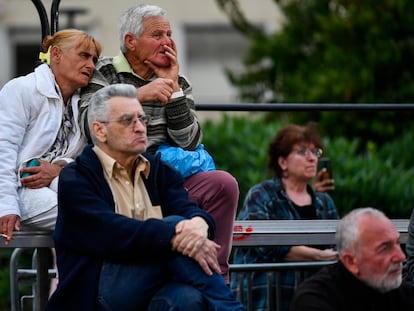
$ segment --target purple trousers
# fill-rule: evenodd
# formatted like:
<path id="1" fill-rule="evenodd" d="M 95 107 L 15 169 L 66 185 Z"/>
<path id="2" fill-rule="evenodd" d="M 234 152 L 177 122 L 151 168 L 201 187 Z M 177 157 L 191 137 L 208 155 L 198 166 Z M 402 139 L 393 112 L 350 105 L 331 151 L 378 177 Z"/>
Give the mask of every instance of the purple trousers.
<path id="1" fill-rule="evenodd" d="M 232 175 L 224 171 L 217 170 L 198 173 L 191 176 L 186 179 L 184 184 L 189 193 L 189 197 L 193 200 L 204 210 L 210 213 L 216 223 L 215 242 L 221 246 L 218 255 L 218 259 L 224 280 L 228 285 L 229 281 L 229 260 L 232 244 L 233 227 L 238 204 L 239 194 L 239 190 L 237 181 Z"/>

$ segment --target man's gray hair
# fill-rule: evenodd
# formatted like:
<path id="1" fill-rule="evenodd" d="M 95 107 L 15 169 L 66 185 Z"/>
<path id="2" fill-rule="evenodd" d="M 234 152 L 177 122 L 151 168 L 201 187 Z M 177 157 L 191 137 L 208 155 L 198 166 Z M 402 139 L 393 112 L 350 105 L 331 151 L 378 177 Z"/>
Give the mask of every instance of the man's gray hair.
<path id="1" fill-rule="evenodd" d="M 155 5 L 144 4 L 140 4 L 129 8 L 124 11 L 120 17 L 119 22 L 120 49 L 124 53 L 127 51 L 124 40 L 127 33 L 131 33 L 138 37 L 142 34 L 143 30 L 143 23 L 146 18 L 153 17 L 162 17 L 166 16 L 166 11 L 160 7 Z"/>
<path id="2" fill-rule="evenodd" d="M 109 102 L 110 99 L 114 97 L 118 97 L 137 98 L 137 90 L 133 85 L 129 84 L 113 84 L 104 87 L 95 92 L 91 97 L 89 101 L 88 110 L 88 125 L 91 136 L 93 143 L 96 143 L 96 138 L 94 134 L 92 129 L 92 125 L 94 121 L 106 121 L 110 113 L 111 108 Z"/>
<path id="3" fill-rule="evenodd" d="M 364 216 L 369 215 L 382 219 L 387 218 L 383 212 L 373 208 L 369 207 L 362 208 L 358 208 L 353 210 L 342 218 L 338 224 L 335 235 L 337 248 L 340 256 L 342 255 L 344 251 L 349 250 L 355 252 L 357 244 L 360 234 L 360 221 Z"/>

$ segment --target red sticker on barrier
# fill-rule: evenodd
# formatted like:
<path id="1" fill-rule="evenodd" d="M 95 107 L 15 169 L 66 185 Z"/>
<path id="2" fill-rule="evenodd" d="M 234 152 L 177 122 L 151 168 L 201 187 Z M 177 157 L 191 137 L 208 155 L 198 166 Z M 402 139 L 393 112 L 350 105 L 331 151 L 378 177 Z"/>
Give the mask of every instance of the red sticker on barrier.
<path id="1" fill-rule="evenodd" d="M 234 233 L 242 233 L 243 231 L 243 226 L 239 225 L 238 225 L 234 226 L 233 234 Z"/>
<path id="2" fill-rule="evenodd" d="M 234 225 L 233 234 L 234 232 L 235 236 L 233 236 L 233 241 L 243 241 L 248 239 L 250 235 L 253 231 L 253 228 L 250 226 L 244 229 L 242 225 L 236 225 L 235 227 Z M 243 233 L 245 234 L 240 234 Z"/>

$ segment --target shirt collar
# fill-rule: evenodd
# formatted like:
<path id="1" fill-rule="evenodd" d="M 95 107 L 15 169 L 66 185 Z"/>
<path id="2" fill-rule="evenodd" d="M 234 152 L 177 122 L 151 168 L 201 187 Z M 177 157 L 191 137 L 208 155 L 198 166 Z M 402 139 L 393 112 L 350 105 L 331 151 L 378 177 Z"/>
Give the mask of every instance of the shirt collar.
<path id="1" fill-rule="evenodd" d="M 113 65 L 117 73 L 122 73 L 120 72 L 126 73 L 130 73 L 139 78 L 142 80 L 146 80 L 134 72 L 128 61 L 122 51 L 119 51 L 118 55 L 113 58 Z"/>
<path id="2" fill-rule="evenodd" d="M 93 150 L 96 154 L 101 162 L 105 174 L 111 178 L 113 177 L 115 165 L 121 167 L 121 165 L 114 159 L 107 154 L 101 149 L 98 146 L 94 145 Z M 136 173 L 144 172 L 143 173 L 146 179 L 147 178 L 148 178 L 150 171 L 150 164 L 148 160 L 143 156 L 141 154 L 137 156 L 136 163 Z"/>

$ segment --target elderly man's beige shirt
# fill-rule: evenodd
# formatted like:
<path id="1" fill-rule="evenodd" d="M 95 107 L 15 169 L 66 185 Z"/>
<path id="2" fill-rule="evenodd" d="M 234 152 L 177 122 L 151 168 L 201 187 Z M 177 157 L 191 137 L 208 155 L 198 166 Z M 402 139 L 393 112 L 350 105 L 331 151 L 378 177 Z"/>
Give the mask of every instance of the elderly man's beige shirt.
<path id="1" fill-rule="evenodd" d="M 101 150 L 98 146 L 94 146 L 93 150 L 98 157 L 103 167 L 104 176 L 110 187 L 115 201 L 115 212 L 124 215 L 128 217 L 140 220 L 145 220 L 149 218 L 156 218 L 161 219 L 163 218 L 160 206 L 152 206 L 152 204 L 142 178 L 141 173 L 145 176 L 143 177 L 148 178 L 150 167 L 150 162 L 141 155 L 136 158 L 134 179 L 133 183 L 127 173 L 127 170 L 114 159 Z"/>

